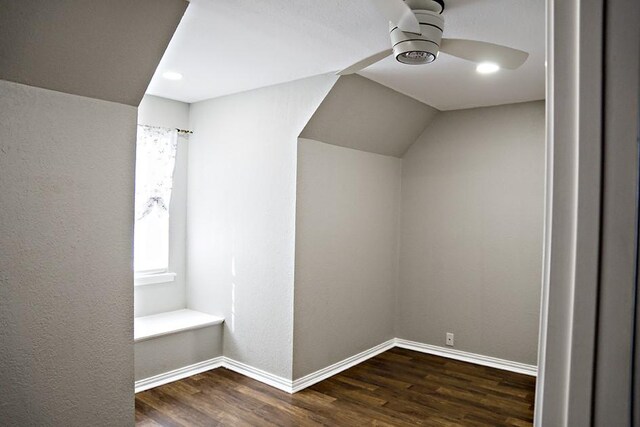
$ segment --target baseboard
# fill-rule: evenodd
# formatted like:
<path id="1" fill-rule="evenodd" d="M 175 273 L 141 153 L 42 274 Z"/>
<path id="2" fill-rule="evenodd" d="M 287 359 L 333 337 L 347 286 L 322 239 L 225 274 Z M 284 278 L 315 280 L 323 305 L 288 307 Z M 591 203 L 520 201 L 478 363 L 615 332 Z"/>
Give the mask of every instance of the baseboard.
<path id="1" fill-rule="evenodd" d="M 395 338 L 395 345 L 402 348 L 466 362 L 513 372 L 533 376 L 537 376 L 537 367 L 534 365 L 530 365 L 489 356 L 481 355 L 458 350 L 441 347 L 397 338 Z"/>
<path id="2" fill-rule="evenodd" d="M 276 388 L 289 393 L 293 393 L 292 386 L 292 381 L 265 371 L 226 357 L 224 359 L 222 366 L 228 369 Z"/>
<path id="3" fill-rule="evenodd" d="M 164 373 L 140 380 L 135 382 L 135 393 L 143 391 L 162 385 L 192 376 L 216 368 L 221 367 L 223 363 L 223 356 L 218 357 L 180 368 Z"/>
<path id="4" fill-rule="evenodd" d="M 295 393 L 301 390 L 341 372 L 362 362 L 394 347 L 395 345 L 395 339 L 391 339 L 374 347 L 319 370 L 304 376 L 298 379 L 293 381 L 292 392 Z"/>
<path id="5" fill-rule="evenodd" d="M 537 366 L 466 352 L 398 338 L 394 338 L 376 346 L 293 381 L 273 374 L 227 357 L 222 356 L 134 382 L 136 393 L 216 368 L 223 367 L 271 386 L 288 393 L 295 393 L 345 370 L 394 347 L 398 347 L 420 352 L 475 364 L 537 377 Z"/>
<path id="6" fill-rule="evenodd" d="M 286 379 L 229 358 L 224 356 L 220 356 L 215 358 L 180 368 L 164 373 L 137 381 L 135 383 L 135 393 L 143 391 L 214 369 L 223 367 L 284 391 L 288 393 L 292 393 L 292 382 Z"/>

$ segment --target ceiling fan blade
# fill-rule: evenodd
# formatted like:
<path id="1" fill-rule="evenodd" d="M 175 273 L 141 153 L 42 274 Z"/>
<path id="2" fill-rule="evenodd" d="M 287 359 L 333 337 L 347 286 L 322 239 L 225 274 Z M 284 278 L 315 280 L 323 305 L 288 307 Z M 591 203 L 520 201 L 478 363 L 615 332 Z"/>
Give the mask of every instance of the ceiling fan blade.
<path id="1" fill-rule="evenodd" d="M 378 9 L 383 16 L 398 27 L 401 31 L 419 34 L 421 33 L 420 25 L 414 13 L 403 0 L 370 0 Z"/>
<path id="2" fill-rule="evenodd" d="M 361 70 L 387 57 L 392 53 L 392 49 L 386 49 L 386 50 L 379 52 L 364 59 L 336 73 L 338 75 L 347 75 L 356 73 Z"/>
<path id="3" fill-rule="evenodd" d="M 523 65 L 529 55 L 528 53 L 520 50 L 490 43 L 472 40 L 458 39 L 445 39 L 443 38 L 441 42 L 440 51 L 460 58 L 478 63 L 485 62 L 491 62 L 496 64 L 502 68 L 511 69 L 516 69 Z"/>

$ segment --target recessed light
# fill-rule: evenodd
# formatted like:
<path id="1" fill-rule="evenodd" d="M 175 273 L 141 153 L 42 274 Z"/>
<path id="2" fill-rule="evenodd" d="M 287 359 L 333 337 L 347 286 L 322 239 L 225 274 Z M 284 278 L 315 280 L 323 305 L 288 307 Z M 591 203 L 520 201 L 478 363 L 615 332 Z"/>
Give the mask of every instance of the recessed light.
<path id="1" fill-rule="evenodd" d="M 485 62 L 478 64 L 476 70 L 478 73 L 485 74 L 489 74 L 497 72 L 500 68 L 497 64 L 489 62 Z"/>
<path id="2" fill-rule="evenodd" d="M 183 78 L 182 74 L 177 72 L 171 71 L 167 71 L 162 74 L 163 78 L 168 79 L 166 80 L 171 80 L 175 81 L 180 80 Z"/>

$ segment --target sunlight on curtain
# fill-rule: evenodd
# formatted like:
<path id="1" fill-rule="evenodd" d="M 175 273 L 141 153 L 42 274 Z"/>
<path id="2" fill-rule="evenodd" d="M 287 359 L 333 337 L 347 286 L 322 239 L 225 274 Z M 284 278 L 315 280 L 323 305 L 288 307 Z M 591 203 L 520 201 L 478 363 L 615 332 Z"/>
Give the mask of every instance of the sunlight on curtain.
<path id="1" fill-rule="evenodd" d="M 134 268 L 135 272 L 159 272 L 167 270 L 169 257 L 169 211 L 178 137 L 178 130 L 156 127 L 138 125 L 136 152 L 135 192 Z"/>

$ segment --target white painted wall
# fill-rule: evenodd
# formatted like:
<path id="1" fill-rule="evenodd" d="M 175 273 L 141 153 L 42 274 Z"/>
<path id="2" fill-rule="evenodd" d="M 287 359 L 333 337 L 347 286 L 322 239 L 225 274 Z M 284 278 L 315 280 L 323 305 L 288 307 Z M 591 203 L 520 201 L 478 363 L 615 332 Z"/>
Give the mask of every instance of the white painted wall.
<path id="1" fill-rule="evenodd" d="M 394 337 L 394 308 L 398 271 L 398 241 L 401 175 L 401 159 L 351 149 L 300 138 L 298 145 L 298 158 L 296 220 L 296 251 L 293 372 L 296 379 L 373 347 Z"/>
<path id="2" fill-rule="evenodd" d="M 604 0 L 589 1 L 588 8 L 585 3 L 549 0 L 547 10 L 547 128 L 545 240 L 539 350 L 539 369 L 536 384 L 534 426 L 554 426 L 593 425 L 594 382 L 597 328 L 597 310 L 600 288 L 601 191 L 604 84 L 603 80 Z"/>
<path id="3" fill-rule="evenodd" d="M 295 217 L 297 136 L 337 79 L 332 75 L 324 75 L 192 104 L 190 112 L 190 127 L 194 132 L 190 140 L 188 178 L 189 182 L 187 215 L 188 249 L 187 273 L 189 284 L 187 303 L 190 308 L 224 317 L 224 351 L 226 356 L 290 380 L 292 373 L 294 256 L 295 252 Z"/>
<path id="4" fill-rule="evenodd" d="M 173 187 L 170 210 L 169 261 L 169 271 L 176 273 L 175 281 L 167 283 L 142 286 L 135 286 L 135 316 L 137 317 L 186 308 L 186 228 L 188 143 L 181 138 L 177 148 Z M 138 109 L 138 124 L 170 128 L 188 129 L 189 123 L 189 104 L 149 95 L 145 95 Z"/>
<path id="5" fill-rule="evenodd" d="M 408 150 L 403 159 L 400 276 L 397 311 L 397 332 L 399 337 L 444 347 L 445 332 L 454 332 L 456 349 L 536 365 L 542 257 L 544 183 L 544 152 L 545 132 L 544 101 L 439 113 L 415 144 Z"/>
<path id="6" fill-rule="evenodd" d="M 189 123 L 189 108 L 190 104 L 147 94 L 143 98 L 138 108 L 138 124 L 142 124 L 146 125 L 171 128 L 188 129 Z"/>
<path id="7" fill-rule="evenodd" d="M 135 107 L 21 85 L 0 80 L 0 370 L 1 385 L 0 425 L 124 426 L 133 424 L 133 290 L 132 283 L 133 191 L 136 121 Z"/>
<path id="8" fill-rule="evenodd" d="M 187 186 L 189 143 L 181 138 L 177 148 L 170 212 L 170 240 L 169 271 L 176 273 L 176 281 L 135 287 L 135 316 L 143 316 L 186 308 L 188 287 L 186 276 Z M 222 327 L 218 325 L 184 332 L 135 343 L 135 377 L 136 381 L 217 357 L 222 355 Z M 138 124 L 170 128 L 189 129 L 189 104 L 145 94 L 138 110 Z"/>

